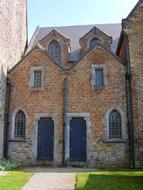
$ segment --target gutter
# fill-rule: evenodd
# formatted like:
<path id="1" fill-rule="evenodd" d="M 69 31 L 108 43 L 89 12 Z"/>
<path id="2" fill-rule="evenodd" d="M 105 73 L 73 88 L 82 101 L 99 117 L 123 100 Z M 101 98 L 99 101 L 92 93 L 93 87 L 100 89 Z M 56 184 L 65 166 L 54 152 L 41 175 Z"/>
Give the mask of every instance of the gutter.
<path id="1" fill-rule="evenodd" d="M 7 77 L 6 82 L 6 93 L 5 98 L 6 96 L 5 103 L 5 107 L 4 122 L 4 143 L 3 154 L 4 158 L 6 158 L 7 160 L 8 156 L 8 144 L 9 128 L 8 130 L 9 126 L 9 113 L 10 105 L 11 89 L 11 85 Z"/>
<path id="2" fill-rule="evenodd" d="M 66 122 L 67 108 L 67 101 L 68 87 L 68 79 L 66 76 L 64 79 L 64 101 L 63 116 L 63 148 L 62 161 L 62 165 L 63 167 L 66 166 L 65 153 L 65 145 L 66 133 L 65 135 L 66 127 Z"/>
<path id="3" fill-rule="evenodd" d="M 133 111 L 132 94 L 132 83 L 131 76 L 132 78 L 131 71 L 131 66 L 130 59 L 129 48 L 128 44 L 129 44 L 128 38 L 126 34 L 124 34 L 124 36 L 126 47 L 126 92 L 127 108 L 127 119 L 128 129 L 129 145 L 129 163 L 131 168 L 135 168 L 135 159 L 134 142 L 134 132 L 133 115 Z"/>

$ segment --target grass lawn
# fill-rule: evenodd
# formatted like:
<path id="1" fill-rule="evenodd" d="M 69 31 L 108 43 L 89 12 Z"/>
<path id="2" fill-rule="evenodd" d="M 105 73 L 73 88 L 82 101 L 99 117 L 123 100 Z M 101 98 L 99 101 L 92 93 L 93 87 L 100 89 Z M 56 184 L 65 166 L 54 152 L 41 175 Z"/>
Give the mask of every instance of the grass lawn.
<path id="1" fill-rule="evenodd" d="M 126 170 L 120 170 L 102 171 L 92 172 L 86 173 L 82 173 L 78 174 L 77 179 L 76 190 L 143 190 L 143 170 L 128 170 L 124 169 Z"/>
<path id="2" fill-rule="evenodd" d="M 0 190 L 21 190 L 21 189 L 24 185 L 29 180 L 32 175 L 32 173 L 30 173 L 18 170 L 13 170 L 15 171 L 8 171 L 9 176 L 8 174 L 8 176 L 0 177 Z"/>

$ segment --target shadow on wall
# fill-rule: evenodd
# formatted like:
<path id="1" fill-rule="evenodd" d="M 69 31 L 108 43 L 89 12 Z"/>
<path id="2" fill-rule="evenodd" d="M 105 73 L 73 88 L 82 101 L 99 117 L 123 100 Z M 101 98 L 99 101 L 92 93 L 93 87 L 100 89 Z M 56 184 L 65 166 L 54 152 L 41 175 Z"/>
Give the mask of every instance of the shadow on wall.
<path id="1" fill-rule="evenodd" d="M 2 86 L 4 84 L 6 76 L 6 70 L 5 72 L 4 68 L 2 64 L 0 67 L 0 86 Z"/>
<path id="2" fill-rule="evenodd" d="M 108 171 L 104 172 L 101 171 L 87 174 L 82 174 L 78 175 L 77 186 L 76 190 L 143 190 L 143 169 L 141 172 L 137 171 L 121 172 L 117 171 L 119 172 L 114 171 L 112 172 Z"/>

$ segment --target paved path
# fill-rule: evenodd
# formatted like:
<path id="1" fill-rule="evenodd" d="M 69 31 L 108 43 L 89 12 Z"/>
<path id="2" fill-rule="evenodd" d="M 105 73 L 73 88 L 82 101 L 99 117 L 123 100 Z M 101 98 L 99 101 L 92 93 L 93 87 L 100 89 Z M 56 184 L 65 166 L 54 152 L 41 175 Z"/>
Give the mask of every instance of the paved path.
<path id="1" fill-rule="evenodd" d="M 92 169 L 74 168 L 36 168 L 27 168 L 26 171 L 30 171 L 34 173 L 35 173 L 28 183 L 24 186 L 23 190 L 75 190 L 76 176 L 77 173 L 80 172 L 93 171 Z"/>

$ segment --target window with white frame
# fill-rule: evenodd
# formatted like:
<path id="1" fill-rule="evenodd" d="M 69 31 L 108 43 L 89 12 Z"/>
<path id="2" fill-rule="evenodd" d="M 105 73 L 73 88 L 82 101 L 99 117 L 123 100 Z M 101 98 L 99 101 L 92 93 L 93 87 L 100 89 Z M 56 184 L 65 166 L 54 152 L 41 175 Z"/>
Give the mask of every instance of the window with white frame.
<path id="1" fill-rule="evenodd" d="M 92 65 L 92 85 L 94 89 L 101 89 L 105 87 L 107 83 L 106 72 L 106 66 L 102 64 L 98 64 L 100 65 Z"/>
<path id="2" fill-rule="evenodd" d="M 43 85 L 43 68 L 41 67 L 32 67 L 30 71 L 30 81 L 29 85 L 30 83 L 30 88 L 34 90 L 38 90 L 42 89 Z"/>
<path id="3" fill-rule="evenodd" d="M 14 138 L 19 139 L 25 139 L 26 124 L 26 117 L 23 111 L 19 110 L 16 115 L 15 118 L 14 134 Z"/>

